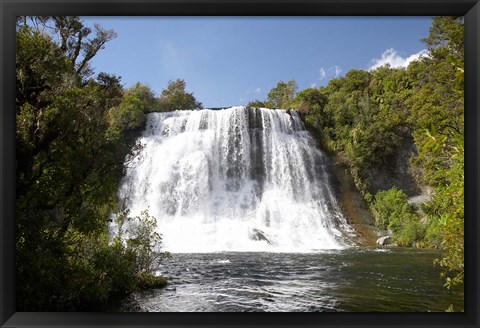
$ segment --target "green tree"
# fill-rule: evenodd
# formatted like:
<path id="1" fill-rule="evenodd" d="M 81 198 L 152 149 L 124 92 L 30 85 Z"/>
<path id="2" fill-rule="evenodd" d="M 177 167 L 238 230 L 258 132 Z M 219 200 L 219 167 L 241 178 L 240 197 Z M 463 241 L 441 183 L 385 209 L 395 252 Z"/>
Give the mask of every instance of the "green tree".
<path id="1" fill-rule="evenodd" d="M 146 85 L 142 85 L 142 84 L 138 82 L 133 86 L 126 90 L 125 94 L 127 97 L 132 96 L 140 100 L 143 105 L 143 111 L 146 113 L 150 112 L 154 112 L 158 110 L 158 100 L 153 92 L 150 87 Z"/>
<path id="2" fill-rule="evenodd" d="M 291 106 L 297 109 L 307 129 L 309 130 L 325 145 L 327 139 L 324 133 L 328 127 L 333 125 L 331 121 L 331 116 L 324 112 L 325 107 L 328 102 L 328 97 L 323 92 L 318 89 L 312 88 L 308 88 L 297 93 Z"/>
<path id="3" fill-rule="evenodd" d="M 162 90 L 161 95 L 159 99 L 159 106 L 161 111 L 188 110 L 198 109 L 202 108 L 202 104 L 196 100 L 192 93 L 185 92 L 186 84 L 183 79 L 178 79 L 174 81 L 169 81 L 166 89 Z"/>
<path id="4" fill-rule="evenodd" d="M 411 109 L 411 120 L 415 125 L 414 138 L 419 152 L 413 163 L 422 168 L 421 182 L 433 187 L 434 193 L 432 200 L 425 208 L 428 221 L 427 236 L 429 240 L 445 250 L 444 257 L 437 262 L 445 269 L 446 287 L 458 286 L 463 288 L 464 274 L 464 129 L 464 86 L 463 82 L 464 46 L 463 38 L 464 32 L 463 17 L 434 17 L 429 36 L 424 40 L 429 50 L 429 57 L 409 66 L 408 72 L 414 77 L 414 91 L 408 102 Z"/>
<path id="5" fill-rule="evenodd" d="M 423 167 L 424 171 L 423 179 L 426 184 L 437 185 L 448 182 L 444 173 L 453 165 L 452 155 L 456 153 L 459 145 L 463 143 L 464 129 L 464 96 L 463 73 L 463 37 L 458 37 L 463 34 L 463 19 L 455 17 L 438 17 L 434 20 L 429 36 L 426 40 L 429 51 L 430 57 L 409 67 L 409 72 L 416 82 L 412 96 L 408 101 L 412 113 L 410 119 L 416 127 L 414 134 L 415 141 L 419 150 L 419 155 L 415 160 L 415 164 Z"/>
<path id="6" fill-rule="evenodd" d="M 50 37 L 28 26 L 23 26 L 17 29 L 16 38 L 16 96 L 17 110 L 22 105 L 26 103 L 36 107 L 44 105 L 52 94 L 59 93 L 65 91 L 78 83 L 73 67 L 60 48 L 52 42 Z M 37 109 L 35 115 L 39 114 Z"/>
<path id="7" fill-rule="evenodd" d="M 249 108 L 265 108 L 265 106 L 266 106 L 264 102 L 259 100 L 253 100 L 255 101 L 250 101 L 247 105 L 246 107 Z"/>
<path id="8" fill-rule="evenodd" d="M 127 93 L 119 106 L 110 108 L 108 112 L 109 129 L 107 132 L 108 139 L 116 139 L 127 130 L 132 130 L 143 127 L 146 121 L 146 115 L 144 114 L 145 108 L 145 104 L 136 96 Z"/>
<path id="9" fill-rule="evenodd" d="M 105 44 L 118 36 L 113 30 L 105 30 L 98 24 L 94 24 L 94 31 L 90 28 L 85 26 L 78 16 L 30 16 L 29 18 L 38 31 L 49 33 L 59 41 L 59 46 L 72 65 L 73 65 L 78 76 L 85 78 L 89 77 L 93 72 L 89 65 L 90 60 L 97 54 L 99 50 L 103 49 Z M 26 26 L 27 22 L 27 17 L 17 19 L 17 26 Z M 94 32 L 92 38 L 91 33 Z"/>
<path id="10" fill-rule="evenodd" d="M 296 109 L 301 113 L 320 116 L 324 116 L 323 115 L 322 111 L 326 104 L 327 104 L 328 100 L 327 96 L 318 89 L 313 88 L 309 88 L 301 91 L 296 94 L 295 100 L 297 104 Z"/>
<path id="11" fill-rule="evenodd" d="M 125 92 L 121 86 L 119 77 L 101 72 L 95 79 L 85 79 L 86 64 L 81 68 L 83 58 L 73 63 L 75 42 L 80 40 L 81 22 L 73 17 L 53 21 L 66 23 L 59 38 L 41 31 L 53 20 L 47 17 L 33 20 L 33 27 L 26 24 L 27 18 L 19 17 L 17 21 L 17 37 L 16 152 L 16 227 L 17 311 L 55 311 L 78 310 L 108 299 L 117 293 L 127 293 L 140 286 L 160 286 L 161 281 L 145 268 L 148 259 L 161 260 L 157 253 L 160 242 L 154 220 L 150 217 L 140 218 L 132 233 L 137 236 L 130 246 L 109 237 L 109 224 L 112 212 L 117 212 L 119 207 L 117 196 L 118 183 L 123 174 L 125 157 L 134 156 L 136 147 L 131 148 L 136 134 L 144 122 L 146 108 L 152 104 L 152 95 L 140 84 Z"/>
<path id="12" fill-rule="evenodd" d="M 324 147 L 339 154 L 341 159 L 349 166 L 358 187 L 364 192 L 376 192 L 370 188 L 371 182 L 367 177 L 369 172 L 387 165 L 390 159 L 409 132 L 407 121 L 408 112 L 402 102 L 409 93 L 402 91 L 407 87 L 406 78 L 399 69 L 381 68 L 372 72 L 358 70 L 351 70 L 343 77 L 329 81 L 328 85 L 319 89 L 307 89 L 298 93 L 296 98 L 297 106 L 303 115 L 307 125 L 315 130 Z"/>
<path id="13" fill-rule="evenodd" d="M 463 74 L 464 68 L 464 20 L 463 16 L 440 16 L 433 19 L 429 32 L 429 36 L 423 40 L 426 44 L 430 53 L 433 57 L 446 59 L 448 63 L 454 66 L 459 72 Z"/>
<path id="14" fill-rule="evenodd" d="M 121 101 L 123 97 L 124 90 L 121 84 L 121 78 L 113 74 L 109 74 L 104 72 L 100 72 L 96 77 L 95 82 L 101 87 L 103 91 L 106 95 L 107 101 L 107 107 L 118 106 Z"/>
<path id="15" fill-rule="evenodd" d="M 265 104 L 268 108 L 289 109 L 291 103 L 295 96 L 298 87 L 295 80 L 291 80 L 287 82 L 281 81 L 277 83 L 276 87 L 272 88 L 268 94 Z"/>

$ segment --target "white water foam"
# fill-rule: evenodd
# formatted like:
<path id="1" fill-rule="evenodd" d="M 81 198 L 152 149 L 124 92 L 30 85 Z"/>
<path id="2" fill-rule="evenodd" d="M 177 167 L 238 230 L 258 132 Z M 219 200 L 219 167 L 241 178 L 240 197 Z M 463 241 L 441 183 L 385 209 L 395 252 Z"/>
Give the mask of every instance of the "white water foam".
<path id="1" fill-rule="evenodd" d="M 344 236 L 353 232 L 342 215 L 329 186 L 324 155 L 315 145 L 313 139 L 305 129 L 296 111 L 252 109 L 240 106 L 221 110 L 178 111 L 165 113 L 152 113 L 148 115 L 146 130 L 140 139 L 144 147 L 134 164 L 129 167 L 119 192 L 119 197 L 125 201 L 133 217 L 145 209 L 158 220 L 159 230 L 163 237 L 165 251 L 175 252 L 268 251 L 283 252 L 305 252 L 322 249 L 339 249 L 346 246 Z"/>

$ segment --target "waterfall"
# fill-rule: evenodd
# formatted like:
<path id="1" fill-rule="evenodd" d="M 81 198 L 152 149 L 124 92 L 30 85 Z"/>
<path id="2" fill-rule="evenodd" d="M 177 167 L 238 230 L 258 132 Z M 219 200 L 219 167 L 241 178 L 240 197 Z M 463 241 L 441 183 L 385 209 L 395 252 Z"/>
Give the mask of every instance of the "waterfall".
<path id="1" fill-rule="evenodd" d="M 124 199 L 133 217 L 145 209 L 158 220 L 158 232 L 163 235 L 164 249 L 173 252 L 262 251 L 306 251 L 343 248 L 346 244 L 345 237 L 353 233 L 342 214 L 330 188 L 326 168 L 326 157 L 315 145 L 314 140 L 305 129 L 298 113 L 294 111 L 249 108 L 239 106 L 221 110 L 180 111 L 148 114 L 146 129 L 140 139 L 143 149 L 128 168 L 119 192 L 120 199 Z"/>

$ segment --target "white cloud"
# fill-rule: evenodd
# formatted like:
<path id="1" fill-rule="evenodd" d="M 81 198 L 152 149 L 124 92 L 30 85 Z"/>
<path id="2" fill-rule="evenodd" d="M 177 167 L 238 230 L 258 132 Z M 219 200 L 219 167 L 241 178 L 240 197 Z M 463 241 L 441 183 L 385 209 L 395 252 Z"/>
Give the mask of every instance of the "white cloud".
<path id="1" fill-rule="evenodd" d="M 399 54 L 398 54 L 396 50 L 392 48 L 389 48 L 382 53 L 381 58 L 375 58 L 370 61 L 370 66 L 367 70 L 372 70 L 385 65 L 389 64 L 391 68 L 406 68 L 411 62 L 416 60 L 427 55 L 427 49 L 422 50 L 417 53 L 413 54 L 406 58 L 404 58 Z"/>
<path id="2" fill-rule="evenodd" d="M 320 68 L 319 72 L 320 76 L 320 80 L 322 80 L 326 77 L 326 73 L 323 67 L 321 68 Z"/>
<path id="3" fill-rule="evenodd" d="M 327 79 L 327 80 L 333 77 L 338 77 L 342 70 L 339 66 L 334 66 L 327 69 L 326 69 L 322 67 L 319 70 L 319 81 L 323 81 L 323 80 Z M 316 83 L 311 83 L 311 87 L 315 87 L 316 85 Z"/>
<path id="4" fill-rule="evenodd" d="M 317 84 L 314 82 L 310 84 L 310 88 L 316 88 Z"/>
<path id="5" fill-rule="evenodd" d="M 255 93 L 259 94 L 261 92 L 261 88 L 259 87 L 255 88 L 257 89 L 251 90 L 247 90 L 246 93 L 247 94 Z"/>
<path id="6" fill-rule="evenodd" d="M 342 71 L 342 69 L 340 67 L 336 66 L 333 67 L 333 68 L 335 72 L 335 77 L 338 77 L 339 75 Z"/>

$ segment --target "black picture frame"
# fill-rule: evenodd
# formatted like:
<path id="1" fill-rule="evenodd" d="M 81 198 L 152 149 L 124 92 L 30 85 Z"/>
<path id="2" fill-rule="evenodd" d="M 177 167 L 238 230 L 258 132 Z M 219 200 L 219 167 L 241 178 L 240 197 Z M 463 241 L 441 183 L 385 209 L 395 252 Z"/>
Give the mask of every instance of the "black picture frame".
<path id="1" fill-rule="evenodd" d="M 1 68 L 0 91 L 1 106 L 0 111 L 0 135 L 1 149 L 0 172 L 0 239 L 1 247 L 0 284 L 0 327 L 230 327 L 461 327 L 479 327 L 479 292 L 478 275 L 480 240 L 478 203 L 480 140 L 479 102 L 480 20 L 480 4 L 475 0 L 299 0 L 122 0 L 80 1 L 76 0 L 0 0 L 1 24 L 0 58 Z M 465 214 L 465 313 L 237 313 L 80 313 L 46 313 L 16 312 L 15 305 L 15 95 L 15 17 L 24 15 L 137 16 L 320 16 L 404 16 L 423 16 L 454 15 L 465 16 Z"/>

